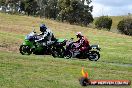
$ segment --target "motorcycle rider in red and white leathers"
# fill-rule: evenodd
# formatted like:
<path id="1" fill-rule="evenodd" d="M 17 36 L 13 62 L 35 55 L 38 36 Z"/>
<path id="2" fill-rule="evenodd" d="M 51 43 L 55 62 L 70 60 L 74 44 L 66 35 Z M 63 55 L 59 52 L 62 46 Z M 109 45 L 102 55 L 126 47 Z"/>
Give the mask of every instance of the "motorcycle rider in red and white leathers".
<path id="1" fill-rule="evenodd" d="M 90 46 L 89 43 L 88 39 L 84 36 L 83 36 L 81 32 L 77 32 L 76 35 L 78 39 L 79 37 L 79 40 L 75 42 L 76 44 L 77 42 L 78 46 L 77 48 L 81 51 L 79 52 L 84 52 L 88 50 Z"/>

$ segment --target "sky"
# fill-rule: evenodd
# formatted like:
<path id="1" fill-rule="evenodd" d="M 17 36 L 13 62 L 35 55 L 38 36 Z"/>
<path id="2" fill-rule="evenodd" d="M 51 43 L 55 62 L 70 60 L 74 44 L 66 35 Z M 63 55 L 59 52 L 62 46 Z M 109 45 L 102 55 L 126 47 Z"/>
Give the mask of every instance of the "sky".
<path id="1" fill-rule="evenodd" d="M 128 13 L 132 13 L 132 0 L 92 0 L 92 1 L 91 5 L 95 6 L 93 8 L 93 12 L 92 13 L 94 17 L 102 16 L 103 15 L 114 16 L 123 15 L 127 15 Z"/>

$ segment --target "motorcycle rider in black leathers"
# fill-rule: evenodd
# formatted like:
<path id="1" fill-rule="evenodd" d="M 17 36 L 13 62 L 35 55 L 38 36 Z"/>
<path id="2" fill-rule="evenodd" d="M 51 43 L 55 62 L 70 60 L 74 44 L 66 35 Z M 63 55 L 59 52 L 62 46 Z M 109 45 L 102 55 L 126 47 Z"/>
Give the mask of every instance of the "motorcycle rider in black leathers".
<path id="1" fill-rule="evenodd" d="M 53 44 L 55 39 L 52 31 L 48 28 L 47 28 L 45 24 L 41 24 L 40 27 L 40 29 L 41 33 L 39 34 L 41 37 L 39 40 L 35 40 L 35 42 L 41 42 L 43 46 L 45 46 Z"/>

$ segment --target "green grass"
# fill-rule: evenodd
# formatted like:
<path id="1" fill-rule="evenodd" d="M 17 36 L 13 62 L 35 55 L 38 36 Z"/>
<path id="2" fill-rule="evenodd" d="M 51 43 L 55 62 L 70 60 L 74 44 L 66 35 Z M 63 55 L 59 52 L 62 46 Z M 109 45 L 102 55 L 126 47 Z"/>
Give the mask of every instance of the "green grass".
<path id="1" fill-rule="evenodd" d="M 33 56 L 35 55 L 27 56 L 23 56 L 19 54 L 10 53 L 1 52 L 0 57 L 3 59 L 0 59 L 0 74 L 2 74 L 0 78 L 0 84 L 1 88 L 29 88 L 53 88 L 81 88 L 81 87 L 78 82 L 79 77 L 81 77 L 81 67 L 84 66 L 86 71 L 88 71 L 91 79 L 127 79 L 131 80 L 132 78 L 131 76 L 130 76 L 132 72 L 131 73 L 132 68 L 128 67 L 111 65 L 109 64 L 105 64 L 101 62 L 89 62 L 88 60 L 86 61 L 74 60 L 58 59 L 60 58 L 53 59 L 52 57 L 48 56 Z M 9 53 L 10 54 L 12 55 L 10 57 Z"/>
<path id="2" fill-rule="evenodd" d="M 81 88 L 81 87 L 78 81 L 79 77 L 81 77 L 81 69 L 83 65 L 85 69 L 85 71 L 89 71 L 89 75 L 91 79 L 125 79 L 132 80 L 132 41 L 132 37 L 127 36 L 101 30 L 99 30 L 83 27 L 72 25 L 57 22 L 52 20 L 36 18 L 32 17 L 13 15 L 11 15 L 0 13 L 0 68 L 0 88 Z M 29 33 L 32 30 L 32 26 L 34 26 L 38 33 L 39 32 L 38 28 L 40 23 L 42 23 L 43 22 L 48 25 L 47 26 L 51 28 L 57 38 L 65 38 L 69 39 L 72 37 L 74 37 L 76 41 L 75 34 L 77 31 L 81 31 L 85 36 L 87 36 L 90 41 L 90 44 L 99 44 L 101 48 L 101 58 L 96 62 L 92 62 L 88 60 L 84 60 L 71 59 L 67 60 L 62 58 L 54 58 L 51 56 L 37 56 L 33 55 L 27 56 L 22 56 L 19 52 L 19 47 L 21 44 L 23 40 L 25 35 Z M 132 87 L 132 86 L 97 86 L 97 88 L 124 88 L 124 87 L 128 88 Z M 94 86 L 90 86 L 90 88 L 95 88 Z M 129 65 L 127 66 L 127 64 L 131 64 L 129 67 Z M 126 64 L 126 65 L 122 65 L 122 64 Z"/>

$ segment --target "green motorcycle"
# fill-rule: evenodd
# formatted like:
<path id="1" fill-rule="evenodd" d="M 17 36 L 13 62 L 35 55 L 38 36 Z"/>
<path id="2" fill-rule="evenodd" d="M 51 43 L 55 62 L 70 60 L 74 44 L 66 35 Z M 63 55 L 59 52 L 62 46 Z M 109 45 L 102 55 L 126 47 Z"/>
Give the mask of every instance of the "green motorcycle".
<path id="1" fill-rule="evenodd" d="M 64 47 L 61 45 L 65 45 L 62 43 L 65 43 L 65 39 L 55 39 L 54 43 L 53 44 L 49 46 L 47 45 L 43 46 L 41 43 L 37 42 L 34 41 L 37 40 L 41 38 L 41 36 L 36 34 L 37 33 L 33 30 L 32 32 L 25 36 L 24 42 L 20 46 L 19 50 L 22 55 L 29 55 L 33 53 L 33 54 L 38 55 L 52 55 L 56 57 L 60 57 L 64 51 Z M 55 53 L 56 52 L 58 53 Z"/>

